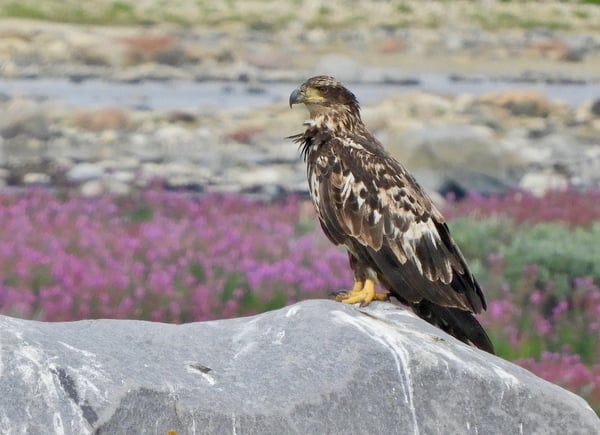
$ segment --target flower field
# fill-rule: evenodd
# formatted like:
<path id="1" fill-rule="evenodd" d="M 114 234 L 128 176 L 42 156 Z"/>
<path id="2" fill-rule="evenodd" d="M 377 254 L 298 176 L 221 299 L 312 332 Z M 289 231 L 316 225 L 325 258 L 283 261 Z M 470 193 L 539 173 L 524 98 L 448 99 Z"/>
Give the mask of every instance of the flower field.
<path id="1" fill-rule="evenodd" d="M 325 297 L 328 291 L 349 287 L 353 281 L 344 250 L 332 246 L 318 228 L 311 204 L 298 198 L 266 203 L 244 197 L 224 196 L 196 197 L 151 188 L 128 197 L 105 196 L 91 199 L 74 194 L 54 194 L 39 188 L 20 193 L 0 192 L 0 314 L 47 321 L 73 320 L 87 318 L 133 318 L 176 323 L 246 315 L 281 307 L 303 299 Z M 549 193 L 541 199 L 518 192 L 499 198 L 472 197 L 457 203 L 450 202 L 444 211 L 454 235 L 483 287 L 490 307 L 480 318 L 496 346 L 498 354 L 586 398 L 600 412 L 600 192 Z"/>

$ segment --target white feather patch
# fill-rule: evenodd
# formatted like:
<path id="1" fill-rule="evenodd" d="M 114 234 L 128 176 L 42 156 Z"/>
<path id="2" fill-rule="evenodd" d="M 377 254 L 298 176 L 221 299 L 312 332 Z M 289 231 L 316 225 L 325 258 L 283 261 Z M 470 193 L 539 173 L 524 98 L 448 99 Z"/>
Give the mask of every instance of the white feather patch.
<path id="1" fill-rule="evenodd" d="M 364 150 L 364 148 L 362 145 L 355 142 L 349 138 L 346 138 L 344 141 L 344 146 L 347 146 L 351 148 L 362 150 Z"/>
<path id="2" fill-rule="evenodd" d="M 424 237 L 429 237 L 433 242 L 435 246 L 436 242 L 436 238 L 437 232 L 433 223 L 430 218 L 429 220 L 417 223 L 413 222 L 404 233 L 404 238 L 411 241 L 415 241 L 419 240 Z"/>
<path id="3" fill-rule="evenodd" d="M 379 188 L 379 196 L 381 203 L 382 207 L 387 207 L 391 202 L 390 200 L 393 196 L 391 190 L 387 190 L 383 188 Z"/>
<path id="4" fill-rule="evenodd" d="M 342 201 L 344 205 L 350 194 L 353 190 L 354 184 L 355 179 L 353 173 L 349 173 L 349 175 L 344 178 L 343 183 L 341 194 Z"/>
<path id="5" fill-rule="evenodd" d="M 373 224 L 375 225 L 381 220 L 382 216 L 382 214 L 376 209 L 372 211 L 373 219 Z"/>
<path id="6" fill-rule="evenodd" d="M 437 231 L 432 220 L 430 219 L 426 221 L 417 223 L 413 222 L 404 233 L 402 236 L 402 246 L 408 257 L 411 258 L 420 273 L 423 274 L 423 266 L 420 259 L 416 254 L 416 248 L 417 244 L 422 238 L 426 237 L 430 239 L 435 247 L 438 239 Z"/>

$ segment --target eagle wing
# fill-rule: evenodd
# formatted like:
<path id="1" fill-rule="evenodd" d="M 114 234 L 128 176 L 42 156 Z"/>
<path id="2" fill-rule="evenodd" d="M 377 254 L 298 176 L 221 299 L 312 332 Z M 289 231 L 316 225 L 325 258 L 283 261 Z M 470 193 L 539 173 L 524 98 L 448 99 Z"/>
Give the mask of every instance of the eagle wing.
<path id="1" fill-rule="evenodd" d="M 458 308 L 478 313 L 485 307 L 485 301 L 480 288 L 466 264 L 464 257 L 450 236 L 448 228 L 441 214 L 421 187 L 402 165 L 385 152 L 378 142 L 366 149 L 358 140 L 330 136 L 327 145 L 319 147 L 321 152 L 315 153 L 308 165 L 310 188 L 324 232 L 333 243 L 346 245 L 361 267 L 369 267 L 377 271 L 380 282 L 403 301 L 417 303 L 424 299 L 442 306 Z"/>

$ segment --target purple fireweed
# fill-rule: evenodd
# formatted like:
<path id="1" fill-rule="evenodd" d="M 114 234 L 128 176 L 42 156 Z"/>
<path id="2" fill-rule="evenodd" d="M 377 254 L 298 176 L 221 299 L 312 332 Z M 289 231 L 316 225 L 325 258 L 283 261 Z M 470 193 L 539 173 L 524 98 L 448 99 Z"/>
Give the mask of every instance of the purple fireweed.
<path id="1" fill-rule="evenodd" d="M 574 355 L 569 352 L 568 348 L 559 353 L 544 352 L 539 359 L 534 359 L 530 358 L 516 361 L 518 364 L 545 379 L 572 391 L 586 399 L 599 411 L 600 399 L 600 364 L 596 364 L 588 366 L 583 363 L 578 355 Z"/>
<path id="2" fill-rule="evenodd" d="M 270 204 L 246 198 L 226 196 L 208 196 L 201 199 L 151 189 L 131 198 L 112 198 L 108 196 L 90 199 L 75 195 L 62 199 L 42 190 L 34 189 L 22 194 L 4 193 L 0 200 L 0 235 L 4 243 L 0 246 L 0 311 L 7 314 L 53 321 L 95 317 L 126 318 L 134 317 L 173 322 L 200 320 L 249 314 L 309 297 L 322 297 L 328 290 L 347 287 L 352 282 L 350 272 L 333 274 L 328 271 L 347 269 L 347 259 L 343 251 L 330 245 L 313 227 L 313 216 L 297 198 Z"/>
<path id="3" fill-rule="evenodd" d="M 600 221 L 600 192 L 592 190 L 583 191 L 568 190 L 564 191 L 550 191 L 540 198 L 530 193 L 519 191 L 501 196 L 484 196 L 473 194 L 461 202 L 448 201 L 444 209 L 444 213 L 447 219 L 459 216 L 471 216 L 475 218 L 480 218 L 498 215 L 510 216 L 511 219 L 518 223 L 560 222 L 572 227 L 579 226 L 588 226 Z"/>

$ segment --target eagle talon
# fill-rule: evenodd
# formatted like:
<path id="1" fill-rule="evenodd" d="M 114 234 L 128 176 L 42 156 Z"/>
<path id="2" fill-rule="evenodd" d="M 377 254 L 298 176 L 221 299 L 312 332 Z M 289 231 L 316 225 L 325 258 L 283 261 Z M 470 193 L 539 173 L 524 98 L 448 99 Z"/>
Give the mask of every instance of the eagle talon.
<path id="1" fill-rule="evenodd" d="M 340 302 L 347 304 L 351 304 L 360 303 L 361 308 L 369 305 L 374 300 L 387 301 L 390 297 L 386 294 L 375 292 L 375 281 L 368 279 L 363 282 L 361 281 L 356 281 L 354 287 L 349 293 L 343 294 L 338 294 L 335 299 Z"/>
<path id="2" fill-rule="evenodd" d="M 333 299 L 339 302 L 349 294 L 349 291 L 344 289 L 340 289 L 342 290 L 336 290 L 328 292 L 327 295 L 328 297 Z"/>
<path id="3" fill-rule="evenodd" d="M 355 281 L 353 288 L 350 291 L 346 290 L 340 290 L 328 293 L 331 295 L 334 295 L 334 299 L 338 302 L 342 302 L 353 295 L 355 295 L 363 289 L 364 285 L 364 281 Z"/>

